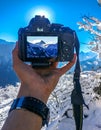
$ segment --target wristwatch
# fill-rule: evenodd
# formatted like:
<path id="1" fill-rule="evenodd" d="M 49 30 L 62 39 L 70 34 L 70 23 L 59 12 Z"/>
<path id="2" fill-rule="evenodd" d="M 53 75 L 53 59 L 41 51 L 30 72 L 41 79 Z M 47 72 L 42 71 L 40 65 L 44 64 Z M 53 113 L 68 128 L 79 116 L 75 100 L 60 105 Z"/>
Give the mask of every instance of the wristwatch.
<path id="1" fill-rule="evenodd" d="M 46 124 L 48 126 L 50 114 L 49 109 L 46 105 L 45 103 L 44 103 L 40 100 L 33 97 L 20 97 L 22 98 L 18 98 L 14 100 L 9 111 L 10 112 L 15 109 L 22 109 L 22 108 L 32 112 L 42 117 L 42 126 L 44 126 Z"/>

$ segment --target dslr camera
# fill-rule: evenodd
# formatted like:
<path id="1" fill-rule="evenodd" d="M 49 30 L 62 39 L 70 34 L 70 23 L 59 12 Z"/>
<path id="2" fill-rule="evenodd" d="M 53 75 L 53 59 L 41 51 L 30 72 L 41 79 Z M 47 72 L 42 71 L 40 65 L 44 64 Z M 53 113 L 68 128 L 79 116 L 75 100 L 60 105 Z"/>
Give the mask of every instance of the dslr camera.
<path id="1" fill-rule="evenodd" d="M 49 19 L 44 16 L 36 15 L 35 17 L 31 19 L 28 26 L 23 28 L 20 28 L 18 32 L 18 48 L 19 46 L 18 52 L 19 58 L 23 61 L 32 63 L 32 67 L 48 67 L 53 64 L 51 63 L 58 62 L 62 62 L 71 61 L 73 58 L 74 54 L 75 38 L 74 31 L 67 27 L 65 27 L 61 24 L 55 23 L 50 23 Z"/>

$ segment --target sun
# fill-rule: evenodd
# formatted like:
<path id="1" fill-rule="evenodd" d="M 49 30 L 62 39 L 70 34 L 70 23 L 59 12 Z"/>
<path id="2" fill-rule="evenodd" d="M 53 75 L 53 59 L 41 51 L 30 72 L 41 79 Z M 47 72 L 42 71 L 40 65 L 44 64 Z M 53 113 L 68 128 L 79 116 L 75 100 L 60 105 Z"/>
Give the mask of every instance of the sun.
<path id="1" fill-rule="evenodd" d="M 45 16 L 47 18 L 52 21 L 53 21 L 54 17 L 53 19 L 53 14 L 52 10 L 46 7 L 38 7 L 31 9 L 29 13 L 30 13 L 29 17 L 30 15 L 30 18 L 35 17 L 35 15 Z"/>
<path id="2" fill-rule="evenodd" d="M 51 17 L 51 16 L 50 12 L 43 9 L 37 9 L 34 14 L 35 15 L 45 16 L 46 17 L 50 19 Z"/>

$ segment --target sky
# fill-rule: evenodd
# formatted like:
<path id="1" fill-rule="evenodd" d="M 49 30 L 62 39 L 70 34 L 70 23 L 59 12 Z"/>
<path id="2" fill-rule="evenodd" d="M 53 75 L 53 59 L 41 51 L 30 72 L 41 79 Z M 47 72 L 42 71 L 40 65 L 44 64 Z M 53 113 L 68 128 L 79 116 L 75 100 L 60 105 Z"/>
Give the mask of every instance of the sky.
<path id="1" fill-rule="evenodd" d="M 27 26 L 31 18 L 38 14 L 43 14 L 47 17 L 48 17 L 51 23 L 59 23 L 69 27 L 77 32 L 78 37 L 80 41 L 80 42 L 87 43 L 89 40 L 90 39 L 87 33 L 88 32 L 85 32 L 78 30 L 78 26 L 77 23 L 78 21 L 82 21 L 82 16 L 85 16 L 83 15 L 98 17 L 96 18 L 101 19 L 101 7 L 99 6 L 98 5 L 97 0 L 23 0 L 0 0 L 0 39 L 3 39 L 9 41 L 17 41 L 18 37 L 18 30 L 20 27 L 24 27 Z M 81 46 L 86 48 L 86 45 L 81 45 Z"/>

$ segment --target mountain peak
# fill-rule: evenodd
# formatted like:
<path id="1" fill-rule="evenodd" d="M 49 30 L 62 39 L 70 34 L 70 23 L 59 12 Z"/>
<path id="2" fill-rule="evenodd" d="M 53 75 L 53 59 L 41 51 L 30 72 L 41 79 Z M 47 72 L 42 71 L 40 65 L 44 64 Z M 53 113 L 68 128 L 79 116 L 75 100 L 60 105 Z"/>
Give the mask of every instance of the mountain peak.
<path id="1" fill-rule="evenodd" d="M 42 40 L 41 39 L 40 43 L 45 44 L 47 44 Z"/>
<path id="2" fill-rule="evenodd" d="M 0 39 L 0 44 L 14 44 L 16 42 L 10 42 L 3 39 Z"/>

